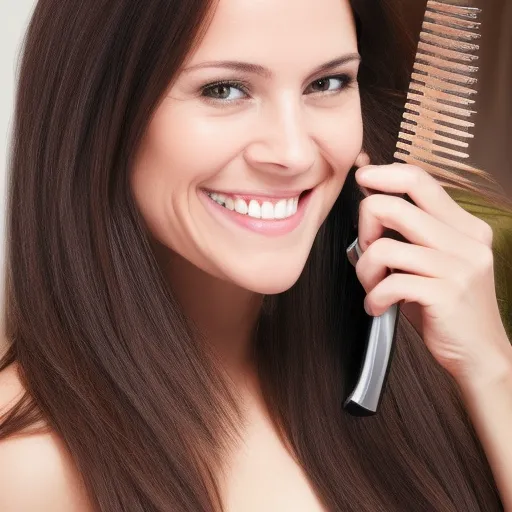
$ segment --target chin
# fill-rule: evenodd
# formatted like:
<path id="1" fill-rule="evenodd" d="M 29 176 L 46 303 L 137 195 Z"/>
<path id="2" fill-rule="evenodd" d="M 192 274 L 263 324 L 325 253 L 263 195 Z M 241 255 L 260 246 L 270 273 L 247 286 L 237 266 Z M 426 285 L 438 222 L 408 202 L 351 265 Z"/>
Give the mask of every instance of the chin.
<path id="1" fill-rule="evenodd" d="M 302 261 L 297 261 L 292 264 L 289 263 L 269 266 L 269 264 L 249 267 L 244 270 L 241 269 L 236 275 L 227 276 L 232 282 L 241 287 L 252 292 L 264 295 L 273 295 L 283 293 L 292 287 L 298 280 L 305 266 L 306 260 Z"/>

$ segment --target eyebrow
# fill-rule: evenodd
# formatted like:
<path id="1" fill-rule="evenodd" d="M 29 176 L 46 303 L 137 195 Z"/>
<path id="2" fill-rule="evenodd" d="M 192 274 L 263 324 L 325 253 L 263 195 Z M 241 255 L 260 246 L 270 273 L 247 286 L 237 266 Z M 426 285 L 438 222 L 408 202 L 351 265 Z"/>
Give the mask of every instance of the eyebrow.
<path id="1" fill-rule="evenodd" d="M 197 69 L 212 68 L 226 69 L 246 73 L 259 75 L 265 78 L 271 78 L 273 74 L 269 69 L 260 65 L 239 61 L 231 61 L 210 61 L 191 66 L 182 70 L 185 72 L 190 72 Z M 310 75 L 310 77 L 323 73 L 328 72 L 333 69 L 353 61 L 361 61 L 361 57 L 359 53 L 351 53 L 333 59 L 317 67 Z"/>

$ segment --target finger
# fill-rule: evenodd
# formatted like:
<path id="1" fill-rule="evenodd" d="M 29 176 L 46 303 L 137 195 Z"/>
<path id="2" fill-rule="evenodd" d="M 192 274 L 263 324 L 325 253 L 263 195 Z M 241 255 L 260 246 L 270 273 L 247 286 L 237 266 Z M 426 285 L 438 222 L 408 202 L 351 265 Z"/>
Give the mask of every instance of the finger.
<path id="1" fill-rule="evenodd" d="M 450 226 L 440 221 L 416 206 L 399 197 L 382 194 L 375 194 L 361 200 L 358 224 L 358 233 L 360 246 L 363 252 L 385 233 L 386 229 L 391 229 L 397 231 L 411 243 L 437 250 L 456 256 L 468 257 L 475 249 L 476 242 Z"/>
<path id="2" fill-rule="evenodd" d="M 396 193 L 407 194 L 418 207 L 437 219 L 481 243 L 492 247 L 492 228 L 484 221 L 468 212 L 457 203 L 450 196 L 437 180 L 427 172 L 419 167 L 411 165 L 395 163 L 387 166 L 369 166 L 363 167 L 356 172 L 356 180 L 361 186 L 388 193 Z"/>
<path id="3" fill-rule="evenodd" d="M 402 301 L 409 302 L 414 302 L 426 307 L 432 306 L 438 297 L 443 295 L 443 281 L 439 279 L 407 274 L 395 273 L 390 275 L 369 292 L 365 299 L 365 308 L 371 316 L 380 316 L 386 312 L 391 306 Z"/>
<path id="4" fill-rule="evenodd" d="M 453 274 L 460 266 L 460 259 L 445 253 L 432 249 L 385 238 L 380 238 L 371 245 L 361 256 L 356 265 L 356 273 L 367 294 L 387 277 L 391 270 L 405 272 L 426 277 L 446 278 Z"/>

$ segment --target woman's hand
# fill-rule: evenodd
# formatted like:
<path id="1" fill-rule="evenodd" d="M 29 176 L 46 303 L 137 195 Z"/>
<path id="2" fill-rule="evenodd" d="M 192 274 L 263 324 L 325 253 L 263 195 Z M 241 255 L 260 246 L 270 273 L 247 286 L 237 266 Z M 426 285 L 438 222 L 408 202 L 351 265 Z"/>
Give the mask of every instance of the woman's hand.
<path id="1" fill-rule="evenodd" d="M 512 349 L 499 312 L 495 289 L 492 246 L 493 232 L 488 224 L 467 212 L 455 202 L 435 179 L 419 167 L 402 164 L 393 164 L 385 166 L 364 166 L 356 171 L 356 180 L 361 186 L 378 191 L 361 202 L 359 224 L 359 243 L 363 253 L 356 266 L 357 275 L 367 293 L 365 307 L 371 316 L 380 316 L 394 303 L 403 302 L 402 310 L 413 323 L 436 360 L 459 382 L 492 377 L 494 372 L 512 371 Z M 406 243 L 381 237 L 386 228 L 393 229 L 405 237 L 410 243 Z M 415 204 L 385 193 L 407 194 Z M 390 274 L 389 269 L 396 271 Z"/>

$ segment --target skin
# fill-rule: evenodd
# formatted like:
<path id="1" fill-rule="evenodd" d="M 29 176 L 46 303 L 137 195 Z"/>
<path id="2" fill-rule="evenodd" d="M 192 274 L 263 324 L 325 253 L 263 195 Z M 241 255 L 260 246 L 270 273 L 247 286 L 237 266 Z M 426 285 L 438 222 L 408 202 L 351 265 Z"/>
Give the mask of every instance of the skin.
<path id="1" fill-rule="evenodd" d="M 506 511 L 512 510 L 512 450 L 509 438 L 512 426 L 512 347 L 499 313 L 494 279 L 493 232 L 489 225 L 467 212 L 454 201 L 431 175 L 416 166 L 393 164 L 388 166 L 366 166 L 356 171 L 356 180 L 362 186 L 382 192 L 409 194 L 415 206 L 400 198 L 378 194 L 362 200 L 358 230 L 363 254 L 357 264 L 356 272 L 367 293 L 365 304 L 369 313 L 378 316 L 394 303 L 403 302 L 405 314 L 410 318 L 437 362 L 452 376 L 458 385 L 493 472 Z M 398 241 L 379 239 L 385 227 L 395 229 L 412 243 L 406 244 Z M 389 275 L 388 267 L 400 271 Z"/>
<path id="2" fill-rule="evenodd" d="M 506 434 L 512 430 L 512 352 L 499 315 L 493 281 L 492 232 L 487 224 L 462 210 L 424 170 L 409 165 L 370 166 L 362 150 L 362 124 L 359 93 L 355 84 L 335 92 L 311 92 L 311 84 L 320 79 L 340 74 L 356 76 L 357 59 L 323 73 L 311 74 L 325 62 L 357 51 L 355 30 L 347 0 L 221 0 L 205 37 L 161 102 L 149 125 L 131 177 L 134 197 L 154 240 L 155 250 L 183 307 L 221 357 L 245 399 L 248 422 L 243 444 L 228 461 L 223 490 L 228 510 L 278 510 L 317 511 L 323 509 L 306 478 L 278 440 L 263 406 L 249 355 L 252 332 L 264 294 L 281 292 L 293 285 L 301 273 L 316 234 L 344 184 L 348 172 L 355 163 L 359 185 L 384 193 L 407 193 L 415 203 L 377 193 L 362 201 L 358 234 L 363 252 L 355 270 L 367 293 L 366 304 L 370 314 L 379 315 L 395 302 L 405 301 L 403 309 L 416 326 L 435 358 L 458 382 L 490 462 L 505 503 L 512 507 L 512 455 Z M 0 492 L 0 510 L 87 510 L 78 477 L 54 437 L 44 436 L 30 446 L 32 437 L 0 444 Z M 290 233 L 271 237 L 249 231 L 212 214 L 201 198 L 201 189 L 264 195 L 307 189 L 316 188 L 300 225 Z M 200 88 L 219 80 L 247 82 L 249 95 L 230 90 L 235 103 L 204 98 Z M 263 66 L 268 75 L 197 66 L 219 60 L 235 60 Z M 26 493 L 19 482 L 27 480 L 23 460 L 46 460 L 48 450 L 54 454 L 52 471 L 43 462 L 31 473 L 30 482 L 42 482 L 36 492 Z M 3 374 L 0 389 L 12 389 L 0 405 L 10 403 L 16 384 L 15 372 Z M 378 240 L 384 228 L 394 228 L 412 243 Z M 408 273 L 387 274 L 388 267 Z M 336 89 L 343 82 L 327 80 Z M 31 458 L 22 456 L 30 448 Z"/>
<path id="3" fill-rule="evenodd" d="M 227 365 L 234 378 L 247 371 L 250 336 L 260 307 L 262 294 L 282 292 L 293 285 L 302 271 L 316 235 L 342 188 L 347 174 L 361 152 L 363 130 L 359 94 L 356 80 L 359 60 L 355 59 L 322 72 L 314 72 L 318 67 L 340 57 L 357 54 L 357 41 L 351 10 L 347 1 L 325 0 L 315 4 L 309 0 L 283 1 L 221 0 L 203 41 L 187 61 L 151 121 L 132 176 L 132 186 L 135 199 L 155 240 L 162 264 L 166 268 L 174 290 L 188 314 L 208 337 Z M 290 191 L 301 191 L 314 187 L 315 191 L 303 221 L 294 231 L 282 236 L 264 236 L 212 215 L 201 200 L 201 189 L 279 197 Z M 226 100 L 216 100 L 201 94 L 201 88 L 222 79 L 247 83 L 248 94 L 232 87 Z M 196 68 L 213 61 L 240 61 L 265 67 L 269 76 L 212 67 Z M 345 74 L 352 83 L 333 78 L 328 79 L 326 92 L 315 90 L 315 80 Z M 198 300 L 197 290 L 201 290 L 202 300 Z"/>

